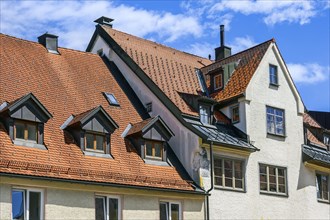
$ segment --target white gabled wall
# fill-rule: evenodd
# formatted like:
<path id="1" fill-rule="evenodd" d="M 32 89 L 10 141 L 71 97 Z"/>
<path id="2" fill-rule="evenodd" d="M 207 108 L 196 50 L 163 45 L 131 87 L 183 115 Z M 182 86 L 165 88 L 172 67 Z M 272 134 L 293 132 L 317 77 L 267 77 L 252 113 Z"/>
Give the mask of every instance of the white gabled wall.
<path id="1" fill-rule="evenodd" d="M 303 104 L 288 73 L 285 65 L 279 54 L 275 44 L 271 44 L 250 82 L 246 90 L 246 101 L 241 100 L 240 105 L 244 105 L 245 112 L 240 116 L 246 120 L 246 132 L 249 136 L 252 143 L 261 150 L 251 154 L 246 160 L 246 193 L 226 191 L 215 189 L 212 193 L 211 201 L 212 209 L 212 218 L 239 219 L 330 219 L 330 209 L 328 204 L 321 203 L 317 202 L 315 182 L 315 171 L 306 168 L 302 162 L 302 153 L 301 146 L 304 142 L 303 129 L 303 120 L 302 116 L 303 108 Z M 287 177 L 288 197 L 260 194 L 259 189 L 259 163 L 285 167 L 287 168 Z M 267 135 L 266 124 L 266 106 L 280 108 L 285 111 L 285 121 L 286 137 L 281 137 Z M 279 87 L 269 86 L 269 63 L 278 66 L 278 75 Z M 228 116 L 229 107 L 222 109 Z M 243 130 L 241 125 L 236 125 Z M 230 155 L 234 158 L 238 155 Z"/>
<path id="2" fill-rule="evenodd" d="M 151 116 L 160 115 L 172 131 L 174 132 L 175 136 L 170 139 L 169 143 L 172 148 L 180 160 L 183 165 L 190 175 L 194 180 L 199 181 L 199 177 L 193 171 L 193 160 L 195 153 L 200 151 L 198 137 L 188 129 L 181 124 L 181 123 L 155 95 L 138 77 L 126 64 L 108 45 L 100 36 L 98 36 L 91 50 L 92 53 L 96 53 L 100 48 L 103 48 L 103 52 L 109 59 L 115 63 L 130 85 L 138 97 L 144 105 L 152 101 L 152 111 Z"/>

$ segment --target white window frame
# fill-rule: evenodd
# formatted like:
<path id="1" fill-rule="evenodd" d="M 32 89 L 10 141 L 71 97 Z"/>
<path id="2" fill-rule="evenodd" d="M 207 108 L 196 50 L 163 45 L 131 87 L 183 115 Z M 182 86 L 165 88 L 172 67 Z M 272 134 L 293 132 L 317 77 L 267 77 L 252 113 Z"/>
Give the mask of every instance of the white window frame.
<path id="1" fill-rule="evenodd" d="M 211 110 L 209 105 L 200 104 L 199 106 L 199 110 L 200 122 L 202 122 L 204 124 L 210 124 L 211 122 Z M 203 114 L 201 114 L 201 110 L 204 109 L 206 110 L 204 114 L 204 111 Z M 204 118 L 207 117 L 207 121 L 205 123 Z M 202 117 L 203 116 L 205 117 Z"/>
<path id="2" fill-rule="evenodd" d="M 316 171 L 315 175 L 316 183 L 316 195 L 318 192 L 318 186 L 317 175 L 321 175 L 321 179 L 323 175 L 324 176 L 328 177 L 327 178 L 328 192 L 327 191 L 328 196 L 328 200 L 326 200 L 322 198 L 324 196 L 322 195 L 321 194 L 321 198 L 316 197 L 318 198 L 316 199 L 320 202 L 330 203 L 330 175 L 325 173 Z M 321 186 L 322 188 L 322 185 Z"/>
<path id="3" fill-rule="evenodd" d="M 245 186 L 245 176 L 246 168 L 245 170 L 246 165 L 245 160 L 240 158 L 234 158 L 218 156 L 214 156 L 214 160 L 216 159 L 223 160 L 221 161 L 222 165 L 222 177 L 221 175 L 223 185 L 216 185 L 215 181 L 215 177 L 216 175 L 214 170 L 214 185 L 216 188 L 223 189 L 227 189 L 237 191 L 241 191 L 245 192 L 246 191 Z M 233 164 L 235 161 L 243 163 L 242 164 L 242 188 L 236 188 L 235 185 L 235 169 Z M 232 185 L 233 185 L 232 187 L 226 186 L 225 185 L 225 175 L 224 160 L 230 160 L 232 164 Z"/>
<path id="4" fill-rule="evenodd" d="M 220 73 L 216 74 L 213 76 L 213 86 L 214 90 L 218 90 L 222 88 L 223 87 L 222 74 Z M 219 79 L 220 81 L 220 86 L 218 87 L 216 87 L 216 78 L 221 78 Z"/>
<path id="5" fill-rule="evenodd" d="M 121 202 L 121 197 L 117 195 L 109 195 L 99 194 L 95 194 L 94 199 L 94 203 L 96 198 L 104 198 L 106 202 L 105 207 L 106 205 L 106 210 L 105 208 L 106 214 L 105 212 L 106 216 L 106 220 L 109 220 L 109 199 L 117 199 L 118 201 L 118 219 L 122 219 L 122 215 Z M 95 211 L 96 213 L 96 208 Z"/>
<path id="6" fill-rule="evenodd" d="M 237 104 L 235 105 L 230 108 L 231 112 L 231 119 L 232 123 L 239 123 L 240 121 L 240 109 L 239 104 Z M 233 111 L 236 107 L 238 110 L 238 120 L 234 120 L 233 117 L 234 116 Z"/>
<path id="7" fill-rule="evenodd" d="M 30 196 L 30 192 L 39 192 L 40 194 L 40 219 L 44 219 L 44 190 L 42 189 L 35 188 L 17 187 L 12 187 L 11 192 L 14 190 L 16 191 L 20 191 L 24 192 L 23 196 L 24 210 L 24 220 L 30 220 L 29 217 L 29 211 L 30 205 L 29 200 Z M 11 205 L 13 201 L 12 200 L 12 192 L 11 195 Z M 12 212 L 11 210 L 11 219 L 13 219 Z"/>
<path id="8" fill-rule="evenodd" d="M 275 135 L 285 137 L 286 135 L 286 123 L 285 110 L 283 109 L 270 106 L 266 105 L 266 128 L 267 134 Z M 275 110 L 278 110 L 283 112 L 282 123 L 282 128 L 283 132 L 282 134 L 277 132 L 276 129 L 276 123 L 277 117 L 281 117 L 279 116 L 278 116 L 274 113 L 275 114 L 269 113 L 268 112 L 268 108 Z M 273 124 L 274 128 L 274 132 L 269 131 L 268 128 L 268 115 L 271 115 L 274 119 Z"/>
<path id="9" fill-rule="evenodd" d="M 288 196 L 288 180 L 287 167 L 285 167 L 274 165 L 262 163 L 259 163 L 258 170 L 259 188 L 259 192 L 262 194 L 267 194 L 283 196 Z M 276 174 L 276 192 L 274 192 L 270 191 L 269 171 L 269 167 L 276 168 L 275 172 Z M 261 182 L 260 175 L 260 166 L 266 166 L 266 176 L 267 190 L 261 190 L 260 185 L 260 180 Z M 285 190 L 285 193 L 279 192 L 278 171 L 278 169 L 284 169 Z"/>
<path id="10" fill-rule="evenodd" d="M 159 208 L 161 203 L 165 203 L 169 205 L 167 207 L 168 219 L 166 220 L 172 220 L 171 217 L 171 204 L 174 204 L 179 205 L 179 219 L 182 220 L 182 207 L 181 202 L 177 201 L 167 200 L 160 200 L 159 203 Z M 160 208 L 159 210 L 159 217 L 160 215 Z"/>

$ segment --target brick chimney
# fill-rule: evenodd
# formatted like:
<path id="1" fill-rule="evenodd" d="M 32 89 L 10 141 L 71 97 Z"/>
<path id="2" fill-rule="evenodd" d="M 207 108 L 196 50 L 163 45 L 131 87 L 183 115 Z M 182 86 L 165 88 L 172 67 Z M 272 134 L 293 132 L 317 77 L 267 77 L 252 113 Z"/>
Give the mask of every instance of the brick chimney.
<path id="1" fill-rule="evenodd" d="M 38 37 L 38 42 L 44 46 L 45 46 L 48 51 L 49 52 L 55 54 L 59 54 L 58 49 L 58 36 L 46 33 Z"/>
<path id="2" fill-rule="evenodd" d="M 216 48 L 215 49 L 215 60 L 217 61 L 225 58 L 231 56 L 231 48 L 224 45 L 224 40 L 225 42 L 224 35 L 224 25 L 220 25 L 220 47 Z"/>

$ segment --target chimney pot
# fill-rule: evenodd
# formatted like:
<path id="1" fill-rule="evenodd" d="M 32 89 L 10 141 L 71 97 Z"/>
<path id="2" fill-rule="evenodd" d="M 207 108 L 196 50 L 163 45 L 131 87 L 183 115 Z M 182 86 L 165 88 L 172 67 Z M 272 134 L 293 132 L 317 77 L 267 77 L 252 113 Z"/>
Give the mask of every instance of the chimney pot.
<path id="1" fill-rule="evenodd" d="M 38 37 L 38 42 L 44 46 L 45 46 L 49 53 L 59 54 L 58 49 L 58 36 L 52 34 L 48 34 L 48 32 L 46 32 L 46 33 Z"/>
<path id="2" fill-rule="evenodd" d="M 223 59 L 229 56 L 231 56 L 231 48 L 226 46 L 225 45 L 224 40 L 225 42 L 224 31 L 224 25 L 220 25 L 220 47 L 215 48 L 215 61 Z"/>
<path id="3" fill-rule="evenodd" d="M 106 25 L 111 27 L 111 29 L 113 25 L 110 23 L 115 20 L 114 19 L 103 16 L 99 18 L 94 21 L 95 22 L 102 25 Z"/>
<path id="4" fill-rule="evenodd" d="M 220 25 L 220 45 L 221 47 L 224 46 L 224 25 Z"/>

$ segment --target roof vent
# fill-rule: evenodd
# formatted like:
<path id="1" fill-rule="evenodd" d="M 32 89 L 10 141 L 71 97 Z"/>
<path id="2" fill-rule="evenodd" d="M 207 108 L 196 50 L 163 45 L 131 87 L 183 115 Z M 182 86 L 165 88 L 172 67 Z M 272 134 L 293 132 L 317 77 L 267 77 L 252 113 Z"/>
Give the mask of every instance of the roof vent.
<path id="1" fill-rule="evenodd" d="M 99 18 L 94 21 L 95 22 L 99 24 L 103 24 L 111 27 L 112 29 L 112 26 L 111 22 L 115 20 L 110 18 L 103 16 Z"/>
<path id="2" fill-rule="evenodd" d="M 48 52 L 55 54 L 59 54 L 58 49 L 58 36 L 46 33 L 38 37 L 38 42 L 47 48 Z"/>

